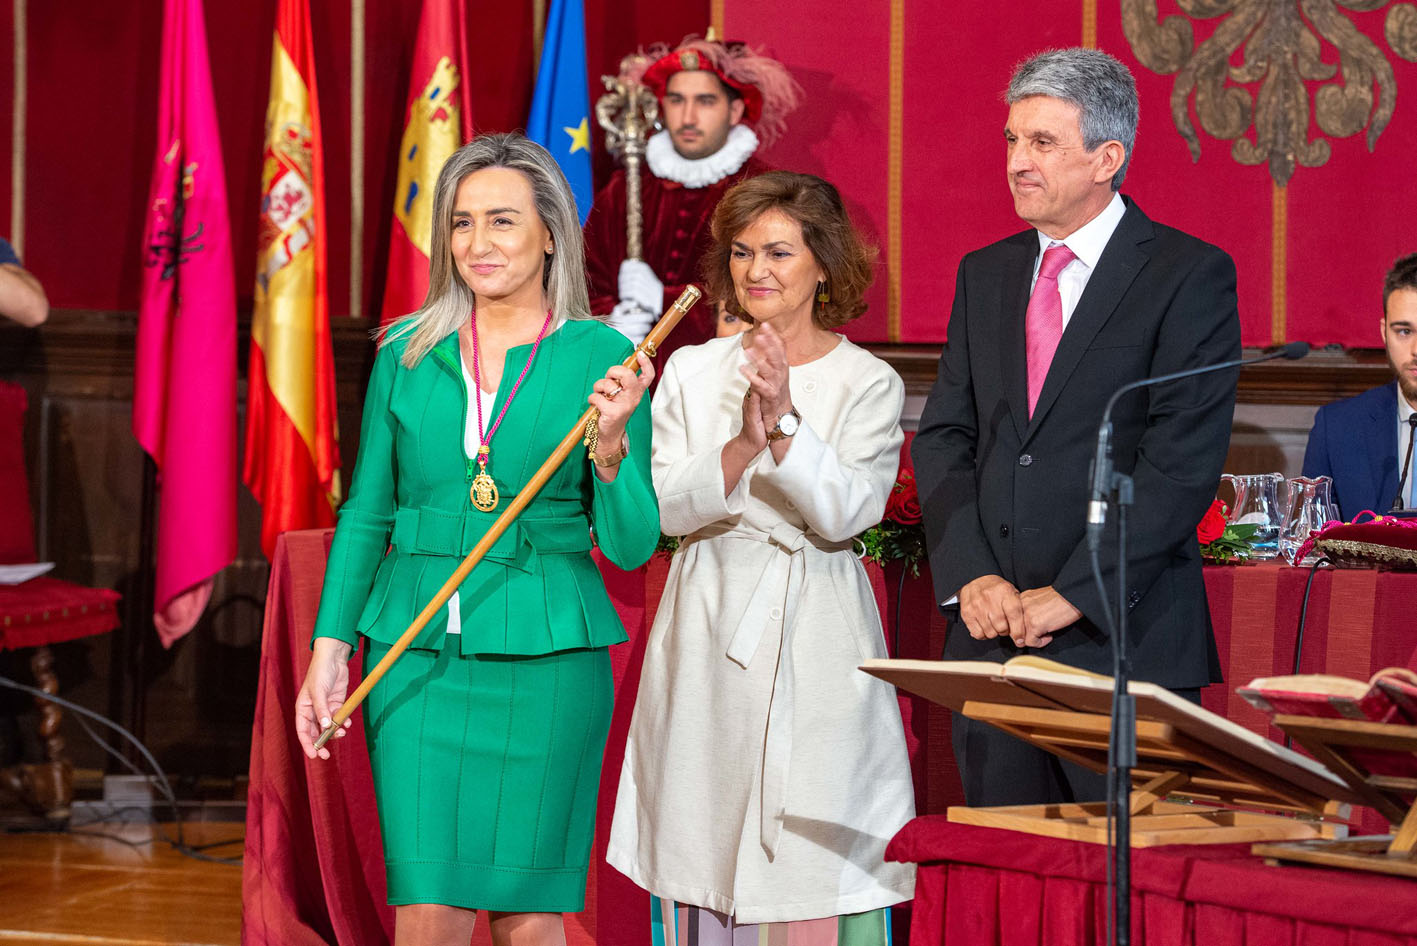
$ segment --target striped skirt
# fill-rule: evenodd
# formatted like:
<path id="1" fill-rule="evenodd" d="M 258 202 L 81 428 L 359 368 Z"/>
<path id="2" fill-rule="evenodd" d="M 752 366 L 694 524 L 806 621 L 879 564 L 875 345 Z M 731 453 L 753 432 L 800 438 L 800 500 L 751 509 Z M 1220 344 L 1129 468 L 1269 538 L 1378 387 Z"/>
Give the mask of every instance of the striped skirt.
<path id="1" fill-rule="evenodd" d="M 710 910 L 653 897 L 651 904 L 652 946 L 891 946 L 890 908 L 883 908 L 863 913 L 811 920 L 757 924 L 738 924 L 731 918 Z"/>

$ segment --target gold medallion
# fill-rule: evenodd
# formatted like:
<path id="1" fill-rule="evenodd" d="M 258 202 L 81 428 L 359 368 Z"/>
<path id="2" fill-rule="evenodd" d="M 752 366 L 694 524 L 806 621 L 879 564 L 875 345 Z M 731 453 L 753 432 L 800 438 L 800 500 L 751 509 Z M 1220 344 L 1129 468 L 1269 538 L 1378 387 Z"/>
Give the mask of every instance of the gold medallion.
<path id="1" fill-rule="evenodd" d="M 498 506 L 500 498 L 498 489 L 493 479 L 484 469 L 474 477 L 471 485 L 470 496 L 472 504 L 482 512 L 491 512 Z"/>

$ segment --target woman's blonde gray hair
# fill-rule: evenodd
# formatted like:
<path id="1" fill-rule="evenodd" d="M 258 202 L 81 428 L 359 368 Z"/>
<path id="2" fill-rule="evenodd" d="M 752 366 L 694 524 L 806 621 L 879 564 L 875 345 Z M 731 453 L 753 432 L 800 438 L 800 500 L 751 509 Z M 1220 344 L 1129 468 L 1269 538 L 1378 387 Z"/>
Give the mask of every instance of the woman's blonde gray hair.
<path id="1" fill-rule="evenodd" d="M 531 183 L 536 213 L 552 235 L 553 249 L 543 268 L 543 287 L 557 324 L 566 319 L 591 318 L 585 272 L 584 247 L 575 200 L 565 177 L 555 159 L 542 146 L 517 133 L 481 135 L 462 147 L 446 161 L 435 184 L 430 241 L 429 290 L 419 310 L 389 323 L 376 332 L 380 347 L 407 335 L 408 343 L 401 360 L 406 367 L 414 367 L 438 342 L 460 327 L 475 305 L 475 295 L 460 275 L 450 252 L 453 207 L 458 187 L 468 175 L 487 168 L 506 168 L 522 172 Z"/>

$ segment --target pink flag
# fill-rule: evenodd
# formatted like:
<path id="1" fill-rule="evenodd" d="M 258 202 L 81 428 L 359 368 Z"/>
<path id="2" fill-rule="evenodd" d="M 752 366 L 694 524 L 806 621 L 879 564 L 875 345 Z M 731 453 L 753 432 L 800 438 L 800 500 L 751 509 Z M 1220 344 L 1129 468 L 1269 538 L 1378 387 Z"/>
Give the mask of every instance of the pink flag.
<path id="1" fill-rule="evenodd" d="M 201 0 L 165 0 L 157 143 L 150 190 L 143 256 L 144 267 L 137 339 L 133 412 L 133 433 L 158 467 L 159 505 L 156 538 L 155 624 L 165 647 L 193 628 L 210 596 L 213 576 L 233 560 L 236 553 L 236 330 L 234 276 L 225 180 L 209 67 Z"/>

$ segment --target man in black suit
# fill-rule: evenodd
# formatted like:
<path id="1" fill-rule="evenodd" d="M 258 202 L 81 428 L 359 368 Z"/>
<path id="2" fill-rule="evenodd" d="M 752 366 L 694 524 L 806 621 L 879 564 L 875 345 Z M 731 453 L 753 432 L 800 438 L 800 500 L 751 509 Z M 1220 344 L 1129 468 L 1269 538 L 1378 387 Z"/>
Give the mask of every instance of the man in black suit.
<path id="1" fill-rule="evenodd" d="M 947 634 L 945 658 L 1002 661 L 1026 651 L 1090 671 L 1111 674 L 1112 659 L 1102 596 L 1092 578 L 1085 539 L 1090 461 L 1105 402 L 1118 387 L 1133 380 L 1239 357 L 1235 267 L 1227 253 L 1152 220 L 1118 194 L 1134 143 L 1138 111 L 1135 84 L 1124 64 L 1096 50 L 1070 49 L 1041 53 L 1017 67 L 1007 91 L 1007 176 L 1016 211 L 1032 228 L 965 256 L 959 267 L 947 341 L 912 449 L 938 601 L 959 611 Z M 1128 394 L 1113 412 L 1115 468 L 1135 478 L 1135 497 L 1128 519 L 1129 646 L 1135 678 L 1162 684 L 1198 701 L 1200 687 L 1220 679 L 1194 529 L 1212 500 L 1228 447 L 1237 373 L 1225 371 Z M 1098 800 L 1105 796 L 1105 779 L 984 725 L 958 716 L 953 720 L 954 744 L 969 805 Z M 1109 587 L 1107 602 L 1115 601 L 1116 536 L 1109 528 L 1100 557 Z"/>

